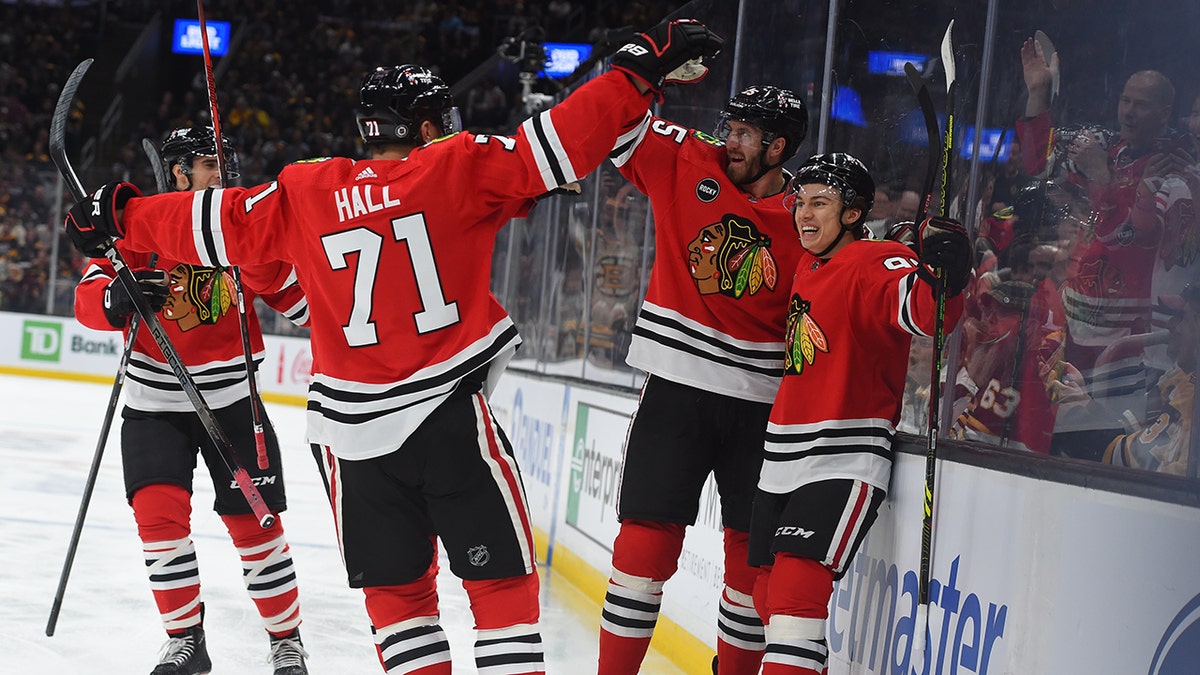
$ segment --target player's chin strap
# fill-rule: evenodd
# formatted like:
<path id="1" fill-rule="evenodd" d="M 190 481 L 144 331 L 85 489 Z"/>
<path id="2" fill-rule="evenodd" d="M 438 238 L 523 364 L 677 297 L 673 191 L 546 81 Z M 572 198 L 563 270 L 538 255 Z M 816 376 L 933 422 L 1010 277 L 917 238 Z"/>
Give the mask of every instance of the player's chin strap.
<path id="1" fill-rule="evenodd" d="M 850 234 L 853 238 L 856 229 L 862 227 L 857 223 L 853 223 L 849 225 L 841 224 L 841 234 L 833 242 L 820 252 L 809 252 L 814 256 L 818 258 L 823 258 L 835 247 L 839 244 L 846 234 Z M 841 222 L 841 216 L 847 208 L 843 205 L 839 215 L 839 222 Z"/>

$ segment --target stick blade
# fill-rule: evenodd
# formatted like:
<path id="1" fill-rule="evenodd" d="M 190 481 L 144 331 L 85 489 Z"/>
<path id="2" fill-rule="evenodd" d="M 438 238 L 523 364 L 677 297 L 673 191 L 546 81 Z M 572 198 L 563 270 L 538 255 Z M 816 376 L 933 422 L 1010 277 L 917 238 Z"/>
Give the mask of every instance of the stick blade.
<path id="1" fill-rule="evenodd" d="M 70 110 L 77 91 L 93 59 L 87 58 L 76 66 L 61 90 L 52 118 L 48 145 L 51 158 L 54 163 L 67 182 L 68 186 L 76 200 L 83 199 L 86 195 L 79 180 L 67 159 L 65 139 L 66 125 L 70 115 Z"/>
<path id="2" fill-rule="evenodd" d="M 946 76 L 947 91 L 956 79 L 956 65 L 953 48 L 952 33 L 954 25 L 954 20 L 952 19 L 949 24 L 943 37 L 941 44 L 941 57 Z"/>
<path id="3" fill-rule="evenodd" d="M 152 141 L 148 138 L 142 138 L 142 147 L 150 162 L 154 175 L 157 191 L 160 195 L 169 191 L 166 176 L 166 170 L 164 166 L 158 150 Z"/>

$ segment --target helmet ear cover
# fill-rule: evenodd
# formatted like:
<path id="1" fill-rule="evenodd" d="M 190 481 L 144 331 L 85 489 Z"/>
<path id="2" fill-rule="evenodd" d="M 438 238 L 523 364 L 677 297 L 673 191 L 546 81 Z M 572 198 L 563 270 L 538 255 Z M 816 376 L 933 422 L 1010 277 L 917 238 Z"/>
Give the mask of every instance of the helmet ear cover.
<path id="1" fill-rule="evenodd" d="M 416 145 L 424 142 L 420 130 L 423 122 L 429 121 L 438 127 L 439 135 L 447 135 L 461 131 L 461 121 L 449 89 L 441 79 L 424 67 L 413 65 L 391 67 L 379 67 L 366 75 L 360 88 L 360 103 L 356 113 L 356 121 L 360 135 L 365 143 L 407 143 Z"/>

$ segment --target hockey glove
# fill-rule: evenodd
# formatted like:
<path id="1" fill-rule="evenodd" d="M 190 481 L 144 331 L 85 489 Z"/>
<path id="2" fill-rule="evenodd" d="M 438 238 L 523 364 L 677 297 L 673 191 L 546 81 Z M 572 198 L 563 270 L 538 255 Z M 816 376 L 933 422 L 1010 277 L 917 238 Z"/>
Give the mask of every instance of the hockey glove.
<path id="1" fill-rule="evenodd" d="M 78 202 L 69 210 L 65 222 L 66 234 L 76 248 L 82 253 L 90 257 L 102 257 L 111 245 L 114 238 L 123 238 L 124 230 L 117 213 L 122 210 L 129 199 L 142 196 L 141 192 L 134 184 L 123 182 L 103 186 L 84 199 Z"/>
<path id="2" fill-rule="evenodd" d="M 105 315 L 111 325 L 117 328 L 125 327 L 129 317 L 136 311 L 134 302 L 119 279 L 113 279 L 104 290 L 103 305 Z M 169 295 L 169 276 L 167 271 L 147 268 L 133 271 L 141 292 L 153 312 L 159 312 Z"/>
<path id="3" fill-rule="evenodd" d="M 708 68 L 702 64 L 702 59 L 717 56 L 725 40 L 711 31 L 701 23 L 693 19 L 678 19 L 668 22 L 661 23 L 644 33 L 637 34 L 614 54 L 611 60 L 611 67 L 643 82 L 661 99 L 663 87 L 667 84 L 676 83 L 689 84 L 700 80 L 708 73 Z"/>
<path id="4" fill-rule="evenodd" d="M 884 241 L 895 241 L 903 244 L 912 250 L 914 254 L 919 255 L 919 250 L 917 232 L 917 225 L 912 221 L 898 221 L 890 226 L 884 237 Z"/>
<path id="5" fill-rule="evenodd" d="M 971 266 L 972 256 L 970 240 L 964 227 L 957 220 L 941 217 L 928 217 L 919 225 L 919 255 L 922 265 L 919 269 L 920 275 L 936 289 L 937 281 L 930 272 L 929 268 L 943 271 L 941 282 L 949 298 L 958 295 L 968 284 L 972 271 Z"/>

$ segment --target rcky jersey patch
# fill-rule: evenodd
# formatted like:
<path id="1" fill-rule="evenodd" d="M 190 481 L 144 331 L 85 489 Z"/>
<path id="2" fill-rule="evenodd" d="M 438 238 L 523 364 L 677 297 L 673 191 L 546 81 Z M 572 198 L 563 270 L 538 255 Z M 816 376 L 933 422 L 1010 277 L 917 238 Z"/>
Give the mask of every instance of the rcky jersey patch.
<path id="1" fill-rule="evenodd" d="M 710 203 L 716 199 L 720 192 L 720 183 L 712 177 L 708 177 L 701 180 L 696 187 L 696 196 L 701 202 Z"/>
<path id="2" fill-rule="evenodd" d="M 785 374 L 801 374 L 806 364 L 813 365 L 817 352 L 829 353 L 829 345 L 823 330 L 808 314 L 812 304 L 795 293 L 790 300 L 787 319 L 784 360 Z"/>
<path id="3" fill-rule="evenodd" d="M 224 269 L 195 266 L 181 263 L 172 268 L 169 274 L 170 278 L 169 295 L 161 310 L 163 318 L 176 322 L 180 330 L 185 332 L 201 325 L 213 325 L 228 312 L 233 303 L 232 278 Z"/>
<path id="4" fill-rule="evenodd" d="M 720 221 L 703 227 L 688 245 L 687 255 L 689 271 L 701 295 L 720 293 L 738 299 L 747 293 L 754 295 L 764 288 L 774 292 L 778 279 L 777 265 L 770 250 L 770 238 L 762 235 L 750 220 L 731 214 L 725 214 Z"/>

